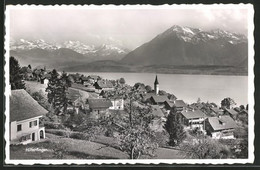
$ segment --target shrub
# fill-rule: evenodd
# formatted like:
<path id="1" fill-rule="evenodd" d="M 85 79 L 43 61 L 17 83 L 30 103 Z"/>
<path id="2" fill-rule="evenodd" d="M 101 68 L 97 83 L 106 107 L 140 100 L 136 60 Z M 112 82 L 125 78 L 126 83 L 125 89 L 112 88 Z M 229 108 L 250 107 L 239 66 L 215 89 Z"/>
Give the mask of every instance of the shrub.
<path id="1" fill-rule="evenodd" d="M 74 132 L 70 133 L 69 137 L 75 139 L 85 140 L 87 138 L 85 134 L 84 136 L 84 133 L 77 132 Z"/>
<path id="2" fill-rule="evenodd" d="M 109 137 L 113 137 L 113 130 L 110 128 L 106 130 L 108 131 L 105 132 L 105 136 Z"/>
<path id="3" fill-rule="evenodd" d="M 43 123 L 45 128 L 48 129 L 65 129 L 64 125 L 63 125 L 59 123 L 49 122 L 45 122 Z"/>
<path id="4" fill-rule="evenodd" d="M 155 142 L 158 143 L 159 146 L 162 147 L 167 146 L 168 144 L 169 136 L 167 132 L 163 131 L 161 132 L 155 132 L 155 136 L 151 139 Z"/>
<path id="5" fill-rule="evenodd" d="M 46 133 L 50 133 L 56 135 L 66 137 L 68 136 L 68 131 L 63 130 L 51 129 L 46 129 L 46 131 L 45 129 Z"/>

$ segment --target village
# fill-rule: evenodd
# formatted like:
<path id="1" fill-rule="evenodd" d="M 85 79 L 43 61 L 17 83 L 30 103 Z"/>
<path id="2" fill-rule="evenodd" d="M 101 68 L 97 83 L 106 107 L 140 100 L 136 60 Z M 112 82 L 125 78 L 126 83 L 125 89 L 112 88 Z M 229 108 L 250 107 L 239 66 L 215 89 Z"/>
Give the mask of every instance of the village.
<path id="1" fill-rule="evenodd" d="M 161 84 L 159 75 L 155 75 L 154 85 L 148 85 L 138 82 L 133 86 L 128 85 L 123 77 L 113 80 L 104 79 L 98 75 L 91 75 L 59 73 L 54 70 L 47 70 L 46 68 L 34 69 L 29 65 L 21 68 L 22 81 L 25 85 L 25 89 L 15 89 L 11 91 L 10 102 L 10 130 L 11 158 L 16 159 L 26 158 L 26 148 L 31 147 L 49 149 L 53 156 L 46 157 L 62 159 L 68 158 L 79 159 L 136 159 L 143 158 L 151 159 L 220 158 L 240 158 L 247 157 L 247 142 L 248 106 L 236 106 L 234 101 L 227 97 L 219 104 L 199 101 L 189 104 L 179 98 L 160 89 Z M 200 146 L 206 147 L 204 153 L 195 154 Z M 34 153 L 33 157 L 45 157 L 43 153 Z M 58 87 L 58 80 L 62 81 L 65 76 L 62 87 Z M 57 96 L 65 100 L 55 101 Z M 64 93 L 55 90 L 64 89 Z"/>

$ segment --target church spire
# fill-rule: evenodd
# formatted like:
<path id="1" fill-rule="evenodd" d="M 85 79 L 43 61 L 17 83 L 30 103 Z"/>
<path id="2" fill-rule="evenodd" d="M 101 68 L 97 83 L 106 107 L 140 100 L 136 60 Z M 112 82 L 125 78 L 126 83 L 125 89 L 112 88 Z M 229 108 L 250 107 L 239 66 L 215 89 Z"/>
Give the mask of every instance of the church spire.
<path id="1" fill-rule="evenodd" d="M 159 95 L 159 84 L 157 76 L 157 74 L 155 79 L 154 86 L 154 90 L 156 95 Z"/>
<path id="2" fill-rule="evenodd" d="M 154 84 L 157 85 L 159 84 L 157 76 L 157 74 L 155 80 Z"/>

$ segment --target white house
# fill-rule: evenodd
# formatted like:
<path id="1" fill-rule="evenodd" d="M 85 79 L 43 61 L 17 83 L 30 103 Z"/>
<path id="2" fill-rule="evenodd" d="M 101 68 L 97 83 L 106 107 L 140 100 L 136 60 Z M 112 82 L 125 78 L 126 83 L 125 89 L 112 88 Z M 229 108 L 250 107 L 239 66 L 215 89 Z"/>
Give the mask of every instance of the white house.
<path id="1" fill-rule="evenodd" d="M 124 99 L 120 98 L 112 98 L 110 99 L 112 103 L 112 106 L 108 108 L 111 110 L 124 110 Z"/>
<path id="2" fill-rule="evenodd" d="M 48 112 L 48 111 L 38 104 L 38 102 L 33 99 L 25 90 L 21 89 L 19 90 L 13 90 L 11 91 L 10 102 L 10 122 L 9 120 L 10 126 L 10 143 L 12 144 L 16 144 L 20 143 L 25 144 L 35 141 L 37 141 L 45 138 L 45 128 L 39 126 L 39 118 L 41 117 Z"/>
<path id="3" fill-rule="evenodd" d="M 180 121 L 185 125 L 191 129 L 193 129 L 197 128 L 202 131 L 204 130 L 204 121 L 206 117 L 206 115 L 200 110 L 186 110 L 188 109 L 181 111 L 180 113 L 181 117 Z"/>
<path id="4" fill-rule="evenodd" d="M 208 135 L 209 135 L 213 138 L 218 139 L 233 139 L 234 137 L 234 130 L 237 126 L 235 122 L 230 116 L 226 115 L 223 116 L 213 117 L 211 117 L 207 118 L 205 123 L 206 127 L 206 131 Z"/>

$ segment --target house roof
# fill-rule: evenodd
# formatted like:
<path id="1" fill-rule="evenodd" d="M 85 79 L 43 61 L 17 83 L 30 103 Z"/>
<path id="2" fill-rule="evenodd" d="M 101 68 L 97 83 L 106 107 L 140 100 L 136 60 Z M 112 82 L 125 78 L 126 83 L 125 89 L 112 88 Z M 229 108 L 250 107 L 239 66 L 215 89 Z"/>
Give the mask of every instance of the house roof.
<path id="1" fill-rule="evenodd" d="M 147 93 L 145 94 L 141 94 L 142 97 L 145 101 L 153 96 L 157 95 L 153 93 Z"/>
<path id="2" fill-rule="evenodd" d="M 104 80 L 100 80 L 96 82 L 99 87 L 104 88 L 112 88 L 113 86 L 113 84 L 109 81 Z"/>
<path id="3" fill-rule="evenodd" d="M 175 107 L 186 107 L 186 105 L 183 100 L 175 100 L 174 103 Z"/>
<path id="4" fill-rule="evenodd" d="M 112 106 L 112 102 L 110 100 L 106 99 L 88 99 L 89 107 L 93 109 L 96 108 L 108 108 Z"/>
<path id="5" fill-rule="evenodd" d="M 189 110 L 185 110 L 180 113 L 184 116 L 184 117 L 188 119 L 201 118 L 206 117 L 206 115 L 200 110 L 195 110 L 191 111 Z"/>
<path id="6" fill-rule="evenodd" d="M 161 117 L 165 116 L 164 115 L 162 111 L 158 105 L 152 105 L 152 110 L 151 114 L 155 116 Z"/>
<path id="7" fill-rule="evenodd" d="M 80 97 L 81 97 L 80 92 L 79 94 L 79 90 L 71 89 L 73 88 L 68 88 L 68 92 L 66 96 L 70 101 L 74 102 L 75 101 Z"/>
<path id="8" fill-rule="evenodd" d="M 96 75 L 90 75 L 87 77 L 95 80 L 96 80 L 100 77 Z"/>
<path id="9" fill-rule="evenodd" d="M 167 96 L 168 95 L 153 95 L 152 97 L 155 102 L 157 103 L 161 103 L 169 100 Z"/>
<path id="10" fill-rule="evenodd" d="M 42 107 L 42 106 L 38 104 L 38 102 L 33 99 L 25 90 L 21 89 L 17 90 L 13 90 L 11 91 L 10 102 L 10 122 L 17 121 L 19 121 L 29 119 L 35 117 L 41 116 L 49 112 Z"/>
<path id="11" fill-rule="evenodd" d="M 240 111 L 239 114 L 244 113 L 248 114 L 248 111 L 245 109 L 244 109 Z"/>
<path id="12" fill-rule="evenodd" d="M 88 78 L 84 76 L 85 77 L 81 77 L 79 78 L 83 81 L 87 81 L 88 79 Z"/>
<path id="13" fill-rule="evenodd" d="M 233 109 L 228 109 L 226 108 L 225 110 L 232 115 L 237 115 L 239 113 Z"/>
<path id="14" fill-rule="evenodd" d="M 165 104 L 169 107 L 173 107 L 174 106 L 174 102 L 172 101 L 165 101 Z"/>
<path id="15" fill-rule="evenodd" d="M 223 112 L 223 110 L 218 108 L 219 107 L 212 107 L 211 110 L 216 113 Z"/>
<path id="16" fill-rule="evenodd" d="M 214 131 L 221 130 L 236 128 L 237 126 L 234 120 L 229 116 L 221 116 L 219 117 L 209 117 L 208 120 L 209 124 L 210 124 Z"/>

